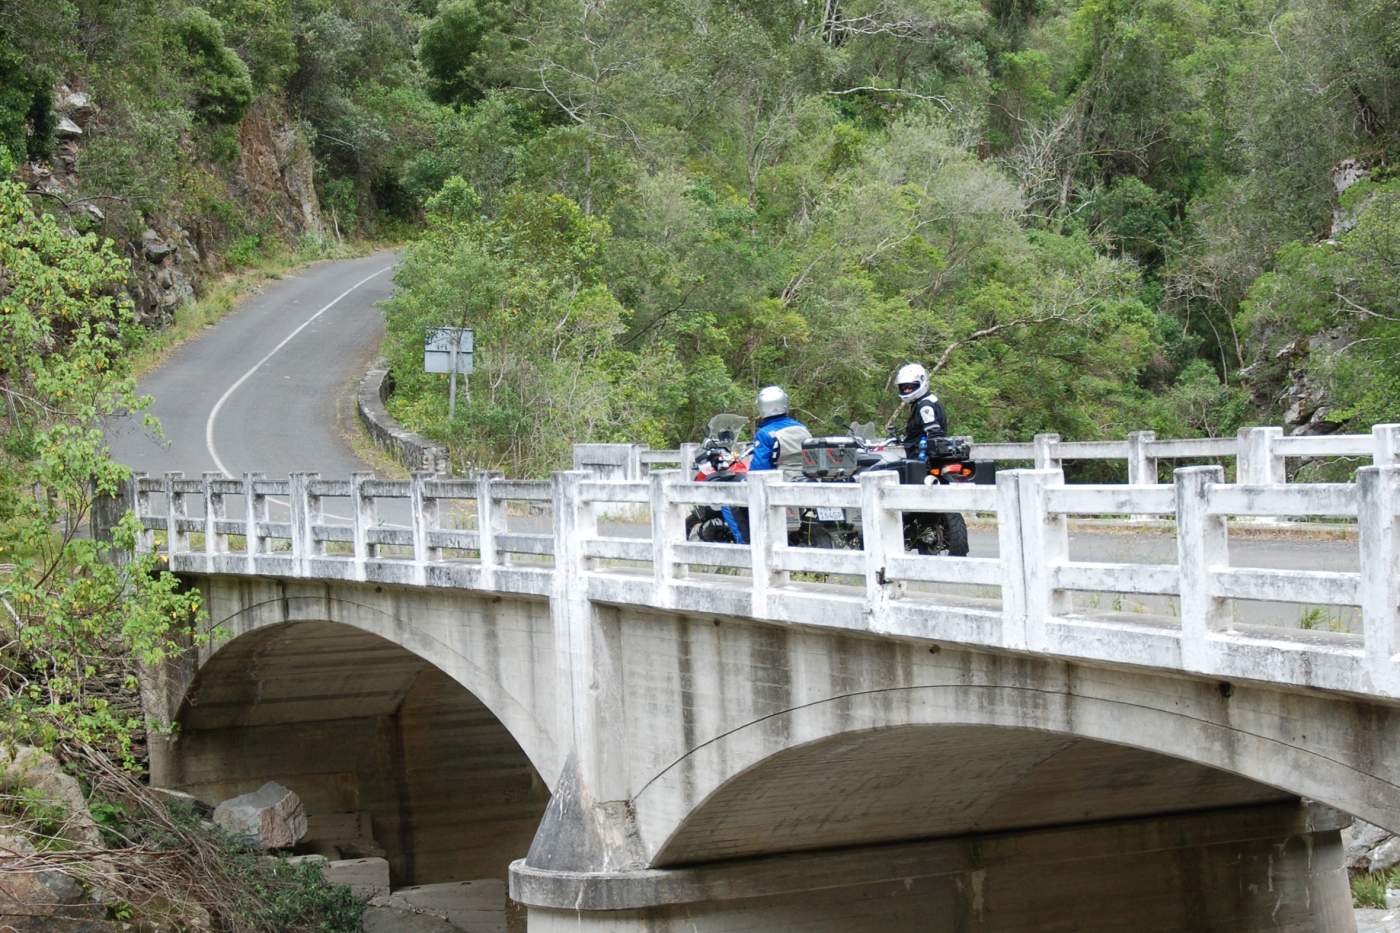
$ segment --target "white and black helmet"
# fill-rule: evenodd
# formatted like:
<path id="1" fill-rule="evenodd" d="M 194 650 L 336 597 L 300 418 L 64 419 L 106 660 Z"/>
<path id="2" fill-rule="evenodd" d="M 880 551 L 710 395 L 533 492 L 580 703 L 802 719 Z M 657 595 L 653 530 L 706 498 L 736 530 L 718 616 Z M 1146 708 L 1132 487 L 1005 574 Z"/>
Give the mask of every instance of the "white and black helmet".
<path id="1" fill-rule="evenodd" d="M 894 382 L 897 391 L 904 402 L 908 402 L 918 398 L 927 392 L 929 388 L 929 380 L 927 371 L 922 365 L 915 363 L 909 363 L 900 367 L 895 375 Z"/>
<path id="2" fill-rule="evenodd" d="M 760 390 L 756 399 L 757 414 L 760 419 L 774 416 L 787 414 L 789 410 L 789 399 L 786 393 L 778 386 L 769 386 Z"/>

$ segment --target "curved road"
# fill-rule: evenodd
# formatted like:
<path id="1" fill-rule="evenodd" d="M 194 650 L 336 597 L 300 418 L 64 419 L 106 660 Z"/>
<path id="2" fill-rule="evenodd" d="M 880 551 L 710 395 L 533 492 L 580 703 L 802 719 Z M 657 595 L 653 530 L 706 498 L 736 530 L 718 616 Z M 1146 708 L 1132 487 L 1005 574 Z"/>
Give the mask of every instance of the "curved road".
<path id="1" fill-rule="evenodd" d="M 205 471 L 223 471 L 235 476 L 255 470 L 276 478 L 293 471 L 317 471 L 332 479 L 366 468 L 345 437 L 354 428 L 353 386 L 374 358 L 383 333 L 383 318 L 376 305 L 391 293 L 395 254 L 383 252 L 355 260 L 316 263 L 270 284 L 195 339 L 176 349 L 162 365 L 139 382 L 138 391 L 156 398 L 151 411 L 162 423 L 165 440 L 155 440 L 133 419 L 114 424 L 107 434 L 114 457 L 136 470 L 158 475 L 175 469 L 195 478 Z"/>

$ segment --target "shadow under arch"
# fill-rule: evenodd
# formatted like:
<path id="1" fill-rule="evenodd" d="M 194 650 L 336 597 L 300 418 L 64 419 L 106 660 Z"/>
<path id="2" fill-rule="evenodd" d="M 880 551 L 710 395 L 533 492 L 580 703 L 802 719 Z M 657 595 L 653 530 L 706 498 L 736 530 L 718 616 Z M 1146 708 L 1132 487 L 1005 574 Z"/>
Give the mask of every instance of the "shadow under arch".
<path id="1" fill-rule="evenodd" d="M 427 627 L 414 625 L 374 605 L 326 593 L 314 596 L 286 595 L 245 602 L 238 611 L 210 622 L 209 629 L 225 632 L 228 636 L 199 651 L 198 667 L 201 671 L 236 641 L 256 631 L 303 622 L 331 622 L 377 636 L 441 670 L 486 706 L 509 732 L 552 791 L 564 758 L 549 722 L 536 714 L 535 708 L 515 695 L 505 679 L 471 657 L 470 653 L 439 638 Z M 187 688 L 178 707 L 183 714 L 191 691 Z M 546 716 L 551 710 L 550 704 L 542 704 Z M 198 672 L 192 681 L 198 683 Z"/>
<path id="2" fill-rule="evenodd" d="M 311 827 L 298 850 L 338 857 L 385 856 L 395 885 L 477 881 L 490 909 L 505 910 L 504 885 L 510 861 L 526 853 L 549 799 L 549 789 L 510 727 L 485 700 L 463 683 L 460 658 L 452 675 L 426 658 L 430 645 L 414 644 L 410 626 L 382 632 L 327 619 L 287 619 L 287 606 L 257 605 L 222 623 L 232 636 L 203 657 L 179 708 L 177 737 L 171 748 L 177 786 L 212 804 L 274 779 L 302 797 Z M 491 699 L 519 722 L 524 711 L 503 701 L 498 690 Z"/>
<path id="3" fill-rule="evenodd" d="M 1282 720 L 1276 735 L 1192 714 L 1178 697 L 1165 697 L 1161 708 L 1106 696 L 1085 696 L 1021 685 L 938 684 L 874 690 L 828 698 L 757 719 L 702 743 L 653 777 L 635 796 L 638 827 L 654 868 L 760 855 L 1254 805 L 1305 796 L 1383 826 L 1400 828 L 1400 787 L 1387 778 L 1285 737 L 1293 727 Z"/>

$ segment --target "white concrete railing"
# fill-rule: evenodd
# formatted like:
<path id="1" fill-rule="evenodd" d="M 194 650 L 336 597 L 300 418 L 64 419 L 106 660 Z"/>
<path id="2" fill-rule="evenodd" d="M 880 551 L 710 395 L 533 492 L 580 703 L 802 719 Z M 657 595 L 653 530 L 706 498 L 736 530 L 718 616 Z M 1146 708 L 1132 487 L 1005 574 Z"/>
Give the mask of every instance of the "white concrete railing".
<path id="1" fill-rule="evenodd" d="M 971 439 L 973 458 L 1031 462 L 1039 469 L 1059 469 L 1064 463 L 1091 460 L 1125 462 L 1130 485 L 1157 483 L 1159 461 L 1187 459 L 1236 460 L 1236 481 L 1247 484 L 1264 485 L 1286 482 L 1286 460 L 1292 458 L 1370 458 L 1375 466 L 1400 464 L 1400 424 L 1374 425 L 1371 434 L 1345 435 L 1285 436 L 1279 427 L 1256 427 L 1241 429 L 1235 437 L 1215 438 L 1157 439 L 1153 431 L 1133 432 L 1123 441 L 1063 441 L 1058 434 L 1039 434 L 1031 442 L 982 443 Z M 574 462 L 575 469 L 604 469 L 609 479 L 640 479 L 654 466 L 689 468 L 695 444 L 678 450 L 652 451 L 641 445 L 595 444 L 575 447 Z"/>
<path id="2" fill-rule="evenodd" d="M 743 617 L 1182 671 L 1400 699 L 1400 466 L 1360 468 L 1356 484 L 1226 485 L 1220 466 L 1176 470 L 1174 485 L 1063 485 L 1060 470 L 1005 470 L 995 486 L 901 487 L 891 474 L 869 474 L 858 484 L 782 483 L 774 473 L 753 474 L 746 484 L 696 484 L 678 472 L 654 473 L 645 480 L 603 480 L 579 471 L 558 473 L 548 482 L 513 481 L 490 475 L 448 481 L 420 473 L 408 481 L 383 481 L 362 473 L 344 481 L 297 473 L 285 480 L 208 474 L 202 479 L 136 477 L 131 491 L 148 551 L 163 546 L 175 571 L 327 579 L 469 589 L 635 605 L 722 617 Z M 1228 517 L 1322 516 L 1355 520 L 1360 544 L 1358 573 L 1232 567 L 1226 543 Z M 1069 557 L 1067 519 L 1073 515 L 1146 514 L 1176 519 L 1176 563 L 1083 563 Z M 900 513 L 907 510 L 994 514 L 1000 556 L 961 558 L 919 556 L 904 551 Z M 1358 607 L 1360 633 L 1313 631 L 1233 624 L 1229 599 Z M 824 506 L 858 510 L 866 532 L 863 552 L 789 547 L 786 529 L 789 506 Z M 699 503 L 748 507 L 753 541 L 749 546 L 688 542 L 683 534 L 686 511 Z M 1099 612 L 1074 605 L 1075 592 L 1160 597 L 1170 608 L 1157 616 Z M 551 533 L 522 533 L 507 527 L 510 512 L 547 507 L 552 515 Z M 648 509 L 650 537 L 628 537 L 638 526 L 607 529 L 599 516 Z M 388 527 L 376 519 L 380 502 L 408 503 L 408 527 Z M 287 522 L 269 520 L 269 500 L 286 499 Z M 345 499 L 351 517 L 335 521 L 326 503 Z M 948 585 L 977 588 L 973 595 L 946 591 Z M 229 517 L 229 497 L 239 497 L 238 517 Z"/>

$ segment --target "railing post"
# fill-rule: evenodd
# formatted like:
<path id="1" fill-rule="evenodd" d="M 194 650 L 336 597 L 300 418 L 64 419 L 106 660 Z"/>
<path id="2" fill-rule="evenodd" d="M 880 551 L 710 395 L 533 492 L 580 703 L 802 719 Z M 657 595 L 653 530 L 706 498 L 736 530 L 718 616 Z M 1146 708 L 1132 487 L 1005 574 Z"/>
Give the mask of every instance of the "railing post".
<path id="1" fill-rule="evenodd" d="M 1036 470 L 1060 470 L 1063 466 L 1055 453 L 1055 447 L 1061 440 L 1059 433 L 1041 433 L 1033 436 L 1033 446 L 1035 465 Z"/>
<path id="2" fill-rule="evenodd" d="M 1020 500 L 1021 492 L 1021 479 L 1027 470 L 1010 470 L 998 473 L 996 477 L 998 542 L 1002 571 L 1000 584 L 1002 608 L 1002 627 L 1001 636 L 1003 647 L 1014 650 L 1027 650 L 1027 592 L 1025 544 Z"/>
<path id="3" fill-rule="evenodd" d="M 586 539 L 596 538 L 598 533 L 595 504 L 583 500 L 581 483 L 594 477 L 589 471 L 562 471 L 553 473 L 553 521 L 555 582 L 556 596 L 580 598 L 580 593 L 570 591 L 571 587 L 583 587 L 581 599 L 587 600 L 585 575 L 590 568 L 582 543 Z"/>
<path id="4" fill-rule="evenodd" d="M 592 504 L 583 502 L 581 484 L 594 477 L 589 471 L 559 471 L 552 475 L 554 566 L 550 606 L 562 703 L 558 703 L 559 735 L 569 737 L 587 788 L 601 800 L 627 799 L 625 756 L 617 752 L 616 740 L 624 727 L 623 700 L 614 654 L 621 640 L 616 619 L 598 617 L 589 595 L 584 540 L 597 534 Z"/>
<path id="5" fill-rule="evenodd" d="M 1366 663 L 1376 687 L 1386 686 L 1394 680 L 1394 657 L 1400 650 L 1400 525 L 1397 521 L 1397 509 L 1400 505 L 1400 466 L 1369 466 L 1357 470 L 1359 537 L 1359 579 L 1364 647 Z"/>
<path id="6" fill-rule="evenodd" d="M 1044 650 L 1047 644 L 1046 627 L 1050 619 L 1068 614 L 1072 605 L 1069 594 L 1057 588 L 1054 582 L 1056 568 L 1068 560 L 1068 537 L 1066 516 L 1048 512 L 1045 492 L 1049 487 L 1064 485 L 1062 470 L 1037 470 L 1019 471 L 1017 487 L 1025 587 L 1025 648 L 1032 651 Z"/>
<path id="7" fill-rule="evenodd" d="M 203 482 L 205 529 L 205 539 L 204 554 L 211 559 L 216 555 L 226 554 L 228 550 L 227 534 L 218 528 L 227 518 L 226 504 L 224 494 L 214 489 L 214 483 L 225 480 L 223 472 L 204 472 L 202 476 Z M 210 570 L 214 569 L 211 561 Z"/>
<path id="8" fill-rule="evenodd" d="M 366 493 L 365 488 L 366 484 L 374 481 L 374 474 L 370 472 L 352 472 L 350 479 L 351 494 L 350 499 L 352 530 L 352 548 L 355 580 L 363 582 L 368 578 L 367 563 L 374 555 L 374 549 L 368 542 L 368 530 L 377 523 L 377 503 L 375 497 Z"/>
<path id="9" fill-rule="evenodd" d="M 1400 465 L 1400 424 L 1381 424 L 1373 426 L 1372 431 L 1374 442 L 1373 464 L 1377 466 L 1393 466 Z"/>
<path id="10" fill-rule="evenodd" d="M 257 557 L 265 550 L 265 540 L 261 533 L 260 526 L 269 520 L 269 508 L 266 495 L 256 490 L 256 483 L 264 478 L 264 474 L 250 472 L 243 475 L 245 510 L 245 551 L 247 573 L 257 573 L 256 563 Z"/>
<path id="11" fill-rule="evenodd" d="M 1182 663 L 1187 670 L 1206 670 L 1213 655 L 1210 640 L 1212 633 L 1228 629 L 1229 612 L 1226 600 L 1213 595 L 1212 578 L 1215 568 L 1229 565 L 1226 518 L 1209 512 L 1209 488 L 1224 483 L 1224 469 L 1219 466 L 1196 466 L 1178 469 L 1174 472 L 1177 520 L 1177 549 L 1180 580 L 1180 619 Z"/>
<path id="12" fill-rule="evenodd" d="M 679 471 L 664 470 L 649 473 L 650 516 L 652 536 L 654 593 L 657 606 L 669 608 L 675 605 L 674 583 L 677 578 L 686 576 L 684 570 L 677 568 L 675 557 L 675 545 L 685 540 L 684 518 L 680 507 L 671 501 L 670 488 L 685 481 L 685 475 Z"/>
<path id="13" fill-rule="evenodd" d="M 438 526 L 438 499 L 426 495 L 426 485 L 435 475 L 431 473 L 416 470 L 410 476 L 410 506 L 413 547 L 413 580 L 420 585 L 426 585 L 428 564 L 437 561 L 441 549 L 430 547 L 429 532 Z"/>
<path id="14" fill-rule="evenodd" d="M 1128 434 L 1128 459 L 1127 463 L 1128 481 L 1129 485 L 1155 485 L 1158 481 L 1158 464 L 1156 458 L 1150 455 L 1150 446 L 1156 439 L 1155 431 L 1136 431 Z M 1150 521 L 1154 516 L 1143 514 L 1129 516 L 1132 521 Z"/>
<path id="15" fill-rule="evenodd" d="M 1244 485 L 1273 485 L 1286 483 L 1285 459 L 1277 453 L 1274 441 L 1282 437 L 1282 429 L 1275 426 L 1243 428 L 1238 431 L 1239 450 L 1237 456 L 1236 483 Z"/>
<path id="16" fill-rule="evenodd" d="M 780 507 L 774 509 L 770 500 L 772 485 L 781 479 L 779 470 L 752 472 L 747 475 L 749 540 L 752 572 L 752 615 L 760 619 L 769 617 L 769 598 L 771 589 L 782 581 L 784 573 L 772 569 L 774 552 L 786 543 L 786 510 Z"/>
<path id="17" fill-rule="evenodd" d="M 884 506 L 884 491 L 898 485 L 898 478 L 892 471 L 872 471 L 859 476 L 862 536 L 865 559 L 865 581 L 867 613 L 871 619 L 870 629 L 878 631 L 881 614 L 890 601 L 901 596 L 902 586 L 887 579 L 888 560 L 903 555 L 903 536 L 901 516 L 889 512 Z"/>
<path id="18" fill-rule="evenodd" d="M 682 474 L 687 477 L 692 475 L 694 460 L 698 452 L 701 445 L 693 442 L 680 444 L 679 451 L 680 461 L 679 468 Z"/>
<path id="19" fill-rule="evenodd" d="M 292 555 L 295 576 L 311 576 L 310 561 L 318 552 L 313 526 L 321 521 L 320 496 L 311 496 L 309 484 L 320 476 L 316 473 L 294 472 L 289 475 L 288 487 L 290 506 Z"/>
<path id="20" fill-rule="evenodd" d="M 172 472 L 164 474 L 164 490 L 167 502 L 167 555 L 173 560 L 174 554 L 187 552 L 189 548 L 188 533 L 180 528 L 180 522 L 187 518 L 188 512 L 186 493 L 177 490 L 177 483 L 184 478 L 183 472 Z"/>
<path id="21" fill-rule="evenodd" d="M 138 534 L 136 542 L 136 549 L 138 553 L 149 553 L 154 551 L 154 530 L 145 528 L 144 519 L 152 516 L 150 510 L 150 494 L 142 489 L 142 480 L 147 479 L 147 474 L 140 472 L 134 472 L 129 481 L 130 494 L 132 506 L 138 521 L 142 522 L 142 527 Z"/>
<path id="22" fill-rule="evenodd" d="M 496 570 L 498 564 L 497 533 L 505 530 L 505 516 L 498 512 L 492 493 L 492 484 L 502 474 L 489 471 L 481 471 L 476 474 L 478 547 L 480 568 L 480 587 L 484 590 L 495 590 Z"/>
<path id="23" fill-rule="evenodd" d="M 1158 480 L 1158 465 L 1155 457 L 1151 457 L 1149 445 L 1156 441 L 1155 431 L 1136 431 L 1128 434 L 1128 481 L 1130 485 L 1155 485 Z"/>
<path id="24" fill-rule="evenodd" d="M 597 537 L 597 524 L 592 504 L 582 501 L 581 483 L 595 477 L 589 470 L 559 471 L 552 474 L 555 583 L 555 594 L 564 597 L 572 586 L 584 586 L 583 574 L 589 569 L 582 545 L 583 539 Z"/>

